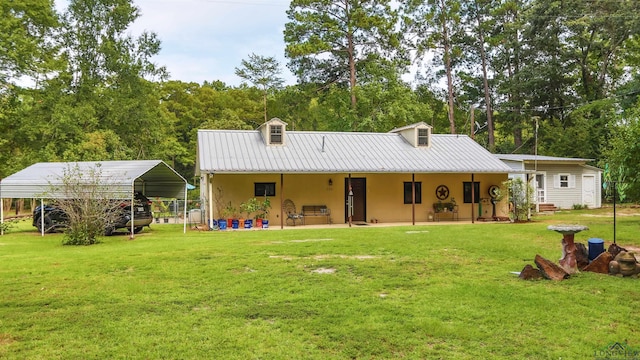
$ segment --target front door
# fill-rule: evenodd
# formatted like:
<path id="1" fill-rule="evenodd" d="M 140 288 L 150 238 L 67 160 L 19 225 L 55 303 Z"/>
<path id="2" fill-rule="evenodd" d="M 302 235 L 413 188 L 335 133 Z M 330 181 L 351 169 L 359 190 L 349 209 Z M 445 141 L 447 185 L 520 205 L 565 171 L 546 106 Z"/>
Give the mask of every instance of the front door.
<path id="1" fill-rule="evenodd" d="M 546 203 L 546 184 L 545 173 L 538 173 L 535 175 L 536 191 L 536 201 L 538 204 L 542 204 Z"/>
<path id="2" fill-rule="evenodd" d="M 353 196 L 353 214 L 352 221 L 356 222 L 366 222 L 366 178 L 351 178 L 351 184 Z M 348 206 L 349 200 L 349 178 L 345 178 L 345 222 L 349 222 L 349 210 Z"/>
<path id="3" fill-rule="evenodd" d="M 591 208 L 596 207 L 596 187 L 595 183 L 596 183 L 594 175 L 583 175 L 582 182 L 582 190 L 583 194 L 582 197 L 583 201 L 583 205 L 585 205 Z"/>

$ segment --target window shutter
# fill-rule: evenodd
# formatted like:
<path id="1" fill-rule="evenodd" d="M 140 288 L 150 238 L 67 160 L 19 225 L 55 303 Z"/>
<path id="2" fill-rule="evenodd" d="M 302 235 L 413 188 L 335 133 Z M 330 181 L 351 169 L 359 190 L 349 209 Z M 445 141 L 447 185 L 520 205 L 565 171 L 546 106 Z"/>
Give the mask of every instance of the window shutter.
<path id="1" fill-rule="evenodd" d="M 575 188 L 576 186 L 576 176 L 574 175 L 570 175 L 569 178 L 569 188 Z"/>
<path id="2" fill-rule="evenodd" d="M 554 188 L 560 188 L 560 176 L 558 175 L 554 175 L 553 178 L 553 183 Z"/>

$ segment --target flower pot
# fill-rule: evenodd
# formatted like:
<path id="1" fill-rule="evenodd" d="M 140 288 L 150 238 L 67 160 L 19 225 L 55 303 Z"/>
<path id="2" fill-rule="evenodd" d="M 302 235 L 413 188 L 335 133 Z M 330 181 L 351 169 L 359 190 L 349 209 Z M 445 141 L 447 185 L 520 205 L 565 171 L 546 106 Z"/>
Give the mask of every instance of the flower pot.
<path id="1" fill-rule="evenodd" d="M 239 227 L 239 220 L 237 219 L 232 219 L 232 229 L 238 229 Z"/>
<path id="2" fill-rule="evenodd" d="M 246 219 L 244 222 L 244 228 L 247 229 L 251 229 L 253 224 L 253 220 L 251 219 Z"/>
<path id="3" fill-rule="evenodd" d="M 241 218 L 239 220 L 239 228 L 244 228 L 245 223 L 245 219 Z"/>
<path id="4" fill-rule="evenodd" d="M 261 229 L 263 226 L 263 219 L 259 218 L 257 219 L 256 220 L 256 225 L 255 223 L 256 228 Z"/>
<path id="5" fill-rule="evenodd" d="M 227 226 L 228 228 L 232 228 L 233 223 L 233 219 L 232 218 L 228 218 L 230 219 L 227 219 Z"/>
<path id="6" fill-rule="evenodd" d="M 263 219 L 262 222 L 262 227 L 263 229 L 267 229 L 269 225 L 269 221 L 267 219 Z"/>

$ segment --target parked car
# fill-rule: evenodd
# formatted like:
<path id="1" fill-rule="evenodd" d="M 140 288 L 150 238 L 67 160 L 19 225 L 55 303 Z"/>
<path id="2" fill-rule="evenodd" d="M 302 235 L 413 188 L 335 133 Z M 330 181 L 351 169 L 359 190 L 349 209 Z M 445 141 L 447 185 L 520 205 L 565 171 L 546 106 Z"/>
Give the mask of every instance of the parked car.
<path id="1" fill-rule="evenodd" d="M 143 230 L 143 226 L 148 226 L 153 220 L 151 209 L 151 201 L 140 193 L 136 193 L 133 209 L 134 229 L 134 233 L 138 233 Z M 44 232 L 52 232 L 67 227 L 69 222 L 68 215 L 59 207 L 54 204 L 44 205 Z M 131 229 L 131 200 L 122 200 L 119 205 L 118 213 L 114 221 L 107 223 L 105 227 L 105 235 L 108 236 L 118 229 Z M 34 208 L 33 217 L 33 225 L 37 228 L 39 232 L 42 232 L 42 224 L 41 217 L 42 215 L 41 206 Z"/>

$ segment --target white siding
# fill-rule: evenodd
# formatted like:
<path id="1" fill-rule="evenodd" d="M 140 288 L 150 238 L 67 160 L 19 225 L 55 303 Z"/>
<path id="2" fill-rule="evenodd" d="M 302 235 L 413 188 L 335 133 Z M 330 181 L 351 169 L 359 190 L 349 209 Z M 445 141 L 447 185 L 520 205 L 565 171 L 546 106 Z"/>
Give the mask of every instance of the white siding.
<path id="1" fill-rule="evenodd" d="M 537 171 L 546 171 L 546 186 L 547 192 L 546 201 L 553 204 L 560 209 L 571 209 L 574 204 L 582 204 L 582 184 L 582 174 L 594 174 L 596 179 L 596 197 L 597 207 L 601 207 L 601 187 L 600 172 L 591 167 L 587 167 L 576 164 L 561 164 L 557 165 L 551 164 L 537 164 Z M 570 175 L 569 182 L 569 187 L 563 188 L 559 187 L 559 175 L 566 174 Z M 533 170 L 532 166 L 529 170 Z"/>

